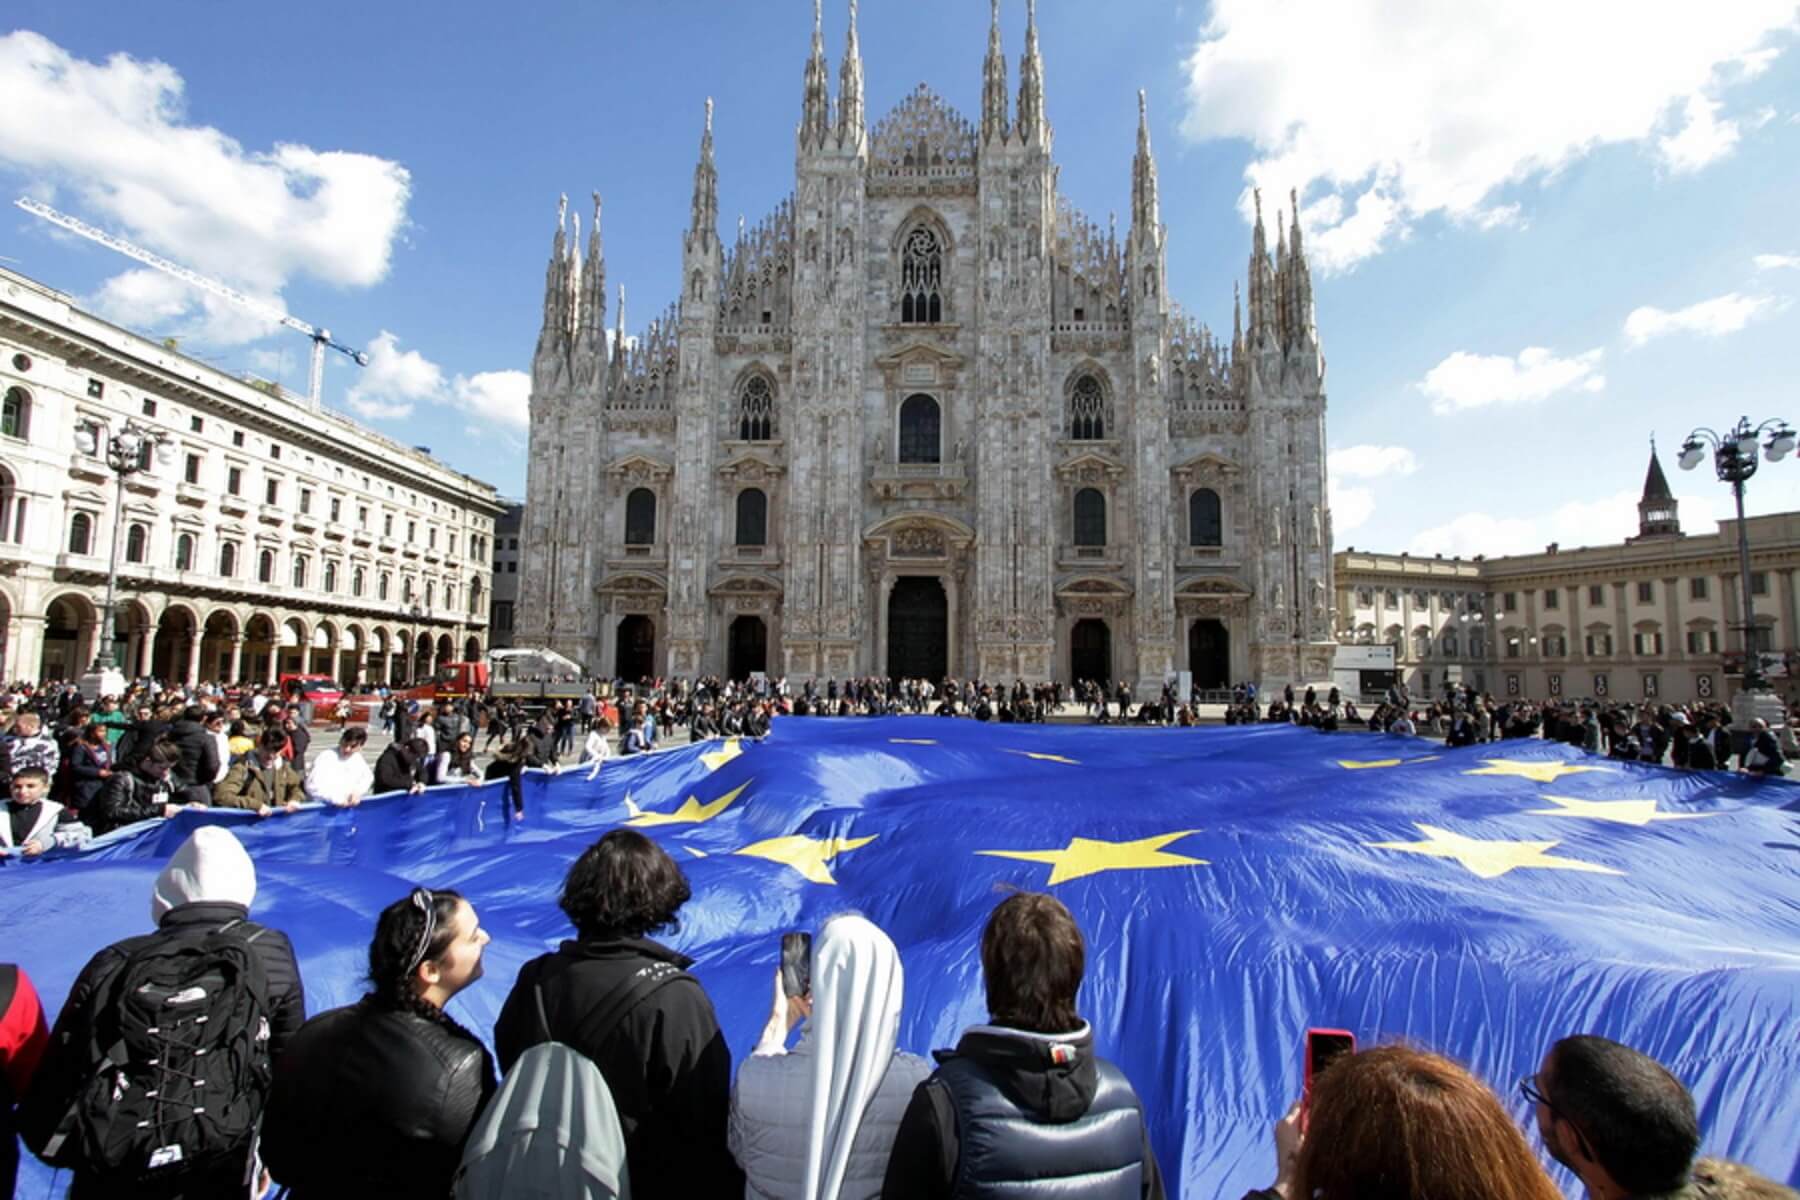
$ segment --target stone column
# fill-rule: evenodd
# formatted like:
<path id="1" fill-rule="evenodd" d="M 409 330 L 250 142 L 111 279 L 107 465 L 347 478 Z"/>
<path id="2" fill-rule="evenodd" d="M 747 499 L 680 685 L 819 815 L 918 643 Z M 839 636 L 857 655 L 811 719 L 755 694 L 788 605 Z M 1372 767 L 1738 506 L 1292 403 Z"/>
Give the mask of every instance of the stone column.
<path id="1" fill-rule="evenodd" d="M 202 641 L 197 632 L 195 636 L 183 639 L 182 645 L 185 656 L 185 664 L 184 679 L 189 688 L 197 687 L 200 679 Z"/>
<path id="2" fill-rule="evenodd" d="M 84 621 L 79 625 L 76 646 L 77 661 L 71 664 L 71 669 L 77 677 L 86 672 L 95 659 L 96 653 L 101 648 L 99 644 L 102 629 L 101 622 L 97 619 L 92 621 Z"/>
<path id="3" fill-rule="evenodd" d="M 1679 613 L 1679 587 L 1681 580 L 1677 578 L 1663 578 L 1661 582 L 1664 592 L 1664 623 L 1666 628 L 1663 661 L 1672 665 L 1685 661 L 1686 655 L 1685 630 L 1681 625 Z"/>
<path id="4" fill-rule="evenodd" d="M 40 678 L 45 618 L 41 615 L 17 613 L 10 623 L 7 647 L 7 679 L 36 679 Z"/>
<path id="5" fill-rule="evenodd" d="M 228 679 L 220 682 L 234 683 L 242 677 L 243 663 L 243 650 L 246 638 L 241 632 L 232 636 L 230 640 L 230 655 L 228 675 Z"/>
<path id="6" fill-rule="evenodd" d="M 138 637 L 136 677 L 143 678 L 151 675 L 154 665 L 154 651 L 156 632 L 154 626 L 145 626 Z"/>
<path id="7" fill-rule="evenodd" d="M 278 625 L 273 628 L 271 635 L 270 646 L 265 675 L 265 683 L 271 686 L 277 683 L 279 669 L 280 649 L 282 626 Z"/>

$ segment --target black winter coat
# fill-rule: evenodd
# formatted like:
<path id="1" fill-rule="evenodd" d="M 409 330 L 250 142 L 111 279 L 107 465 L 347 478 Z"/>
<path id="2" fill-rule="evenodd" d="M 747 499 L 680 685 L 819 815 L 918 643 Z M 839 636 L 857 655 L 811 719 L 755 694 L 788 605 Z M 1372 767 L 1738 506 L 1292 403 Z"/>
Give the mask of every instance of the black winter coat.
<path id="1" fill-rule="evenodd" d="M 83 810 L 84 821 L 99 835 L 136 822 L 161 817 L 165 805 L 179 802 L 169 776 L 159 780 L 147 780 L 135 770 L 116 770 L 102 785 L 88 809 Z"/>
<path id="2" fill-rule="evenodd" d="M 388 746 L 378 758 L 373 771 L 373 794 L 379 794 L 409 790 L 415 783 L 425 783 L 423 762 L 415 758 L 402 742 L 396 741 Z"/>
<path id="3" fill-rule="evenodd" d="M 320 1013 L 299 1030 L 276 1065 L 273 1088 L 263 1122 L 261 1152 L 272 1174 L 298 1200 L 314 1197 L 371 1197 L 440 1200 L 448 1194 L 469 1132 L 496 1087 L 492 1062 L 482 1045 L 462 1031 L 415 1014 L 385 1008 L 366 998 L 360 1004 Z"/>
<path id="4" fill-rule="evenodd" d="M 565 941 L 558 950 L 526 963 L 495 1024 L 494 1041 L 503 1074 L 529 1048 L 543 1040 L 533 998 L 534 985 L 541 983 L 551 1035 L 592 1059 L 608 1083 L 624 1130 L 632 1192 L 636 1200 L 682 1199 L 743 1196 L 745 1181 L 726 1145 L 731 1086 L 731 1058 L 709 999 L 697 981 L 686 977 L 666 984 L 642 1000 L 610 1030 L 586 1030 L 582 1024 L 616 987 L 648 965 L 671 964 L 684 969 L 693 961 L 649 939 Z"/>
<path id="5" fill-rule="evenodd" d="M 174 769 L 179 787 L 202 784 L 209 790 L 219 773 L 218 744 L 199 721 L 178 720 L 170 725 L 169 734 L 181 756 Z"/>

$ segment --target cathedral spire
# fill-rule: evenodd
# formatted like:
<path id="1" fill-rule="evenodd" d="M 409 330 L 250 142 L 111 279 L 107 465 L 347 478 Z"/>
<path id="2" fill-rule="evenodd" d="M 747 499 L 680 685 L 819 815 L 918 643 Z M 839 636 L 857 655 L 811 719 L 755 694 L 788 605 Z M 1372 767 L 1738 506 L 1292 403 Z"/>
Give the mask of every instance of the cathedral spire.
<path id="1" fill-rule="evenodd" d="M 709 96 L 705 103 L 705 122 L 698 161 L 695 169 L 691 210 L 690 235 L 710 239 L 716 238 L 717 208 L 717 175 L 713 151 L 713 100 Z"/>
<path id="2" fill-rule="evenodd" d="M 1009 132 L 1010 118 L 1006 63 L 1002 43 L 1000 23 L 1000 0 L 991 0 L 991 17 L 988 47 L 983 69 L 984 77 L 982 125 L 984 141 L 1004 140 Z"/>
<path id="3" fill-rule="evenodd" d="M 604 361 L 605 273 L 601 217 L 602 207 L 599 192 L 593 192 L 594 207 L 585 263 L 581 275 L 581 291 L 578 308 L 578 328 L 577 351 L 590 366 Z"/>
<path id="4" fill-rule="evenodd" d="M 625 359 L 627 346 L 626 323 L 626 290 L 622 282 L 618 287 L 618 304 L 614 334 L 612 341 L 612 358 L 615 375 L 621 375 L 625 369 Z"/>
<path id="5" fill-rule="evenodd" d="M 838 104 L 837 142 L 839 147 L 859 147 L 864 137 L 864 78 L 857 31 L 857 0 L 849 0 L 849 20 L 844 58 L 840 66 Z"/>
<path id="6" fill-rule="evenodd" d="M 814 22 L 810 54 L 805 68 L 803 80 L 803 108 L 798 137 L 803 149 L 816 149 L 823 145 L 830 127 L 829 75 L 824 48 L 822 28 L 822 0 L 814 0 Z"/>
<path id="7" fill-rule="evenodd" d="M 558 350 L 566 347 L 569 324 L 567 301 L 569 267 L 567 232 L 568 222 L 568 201 L 565 193 L 559 199 L 557 222 L 547 268 L 542 322 L 535 356 L 542 364 L 555 360 Z"/>
<path id="8" fill-rule="evenodd" d="M 1296 336 L 1300 339 L 1316 339 L 1316 319 L 1310 272 L 1303 250 L 1301 229 L 1298 219 L 1298 202 L 1297 189 L 1291 189 L 1292 227 L 1289 242 L 1289 253 L 1291 257 L 1293 300 L 1295 311 Z"/>
<path id="9" fill-rule="evenodd" d="M 1017 127 L 1022 141 L 1042 145 L 1048 133 L 1048 124 L 1044 112 L 1043 66 L 1039 52 L 1035 12 L 1035 0 L 1027 0 L 1027 25 L 1025 49 L 1021 59 L 1021 78 L 1017 110 Z"/>
<path id="10" fill-rule="evenodd" d="M 1138 94 L 1139 118 L 1136 153 L 1133 168 L 1133 226 L 1154 238 L 1160 223 L 1157 176 L 1148 127 L 1146 93 L 1141 89 Z"/>
<path id="11" fill-rule="evenodd" d="M 1273 341 L 1277 334 L 1275 310 L 1276 300 L 1273 273 L 1269 257 L 1259 189 L 1253 189 L 1255 215 L 1252 256 L 1249 263 L 1248 326 L 1248 344 L 1253 349 L 1261 346 L 1266 338 Z"/>

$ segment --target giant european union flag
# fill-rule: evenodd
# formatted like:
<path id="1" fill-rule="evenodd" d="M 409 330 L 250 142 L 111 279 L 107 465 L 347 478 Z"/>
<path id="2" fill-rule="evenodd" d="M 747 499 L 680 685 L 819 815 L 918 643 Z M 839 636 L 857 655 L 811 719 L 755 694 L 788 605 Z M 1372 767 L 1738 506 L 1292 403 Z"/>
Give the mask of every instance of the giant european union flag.
<path id="1" fill-rule="evenodd" d="M 0 956 L 24 963 L 54 1008 L 91 951 L 147 927 L 151 880 L 196 821 L 231 822 L 258 864 L 257 917 L 293 936 L 313 1012 L 355 999 L 375 912 L 415 883 L 464 891 L 492 935 L 486 977 L 453 1004 L 469 1027 L 488 1031 L 519 965 L 568 933 L 554 900 L 568 863 L 602 831 L 630 824 L 659 840 L 685 867 L 695 894 L 670 942 L 694 956 L 735 1054 L 746 1054 L 763 1024 L 780 934 L 855 908 L 891 933 L 907 969 L 901 1045 L 922 1054 L 984 1018 L 977 941 L 986 915 L 1008 887 L 1051 891 L 1075 912 L 1090 947 L 1080 1009 L 1143 1098 L 1163 1171 L 1182 1198 L 1235 1197 L 1273 1176 L 1269 1128 L 1300 1088 L 1303 1029 L 1314 1024 L 1355 1030 L 1365 1044 L 1402 1037 L 1464 1059 L 1525 1117 L 1512 1085 L 1559 1035 L 1594 1031 L 1635 1045 L 1672 1067 L 1699 1099 L 1707 1152 L 1748 1161 L 1778 1179 L 1800 1180 L 1800 786 L 1605 762 L 1544 742 L 1509 742 L 1448 752 L 1420 739 L 1316 734 L 1283 726 L 1161 731 L 991 725 L 932 718 L 778 720 L 770 738 L 707 744 L 528 781 L 526 821 L 512 824 L 499 787 L 449 789 L 262 821 L 239 813 L 189 814 L 70 858 L 0 866 Z M 19 1194 L 46 1194 L 41 1169 Z"/>

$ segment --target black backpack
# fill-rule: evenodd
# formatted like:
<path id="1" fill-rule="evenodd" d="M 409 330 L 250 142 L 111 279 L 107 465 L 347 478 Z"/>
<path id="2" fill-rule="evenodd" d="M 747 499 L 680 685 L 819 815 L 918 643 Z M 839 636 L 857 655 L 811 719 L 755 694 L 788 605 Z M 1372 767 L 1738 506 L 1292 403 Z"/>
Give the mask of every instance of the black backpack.
<path id="1" fill-rule="evenodd" d="M 253 943 L 266 931 L 260 928 L 247 937 L 233 930 L 242 921 L 231 921 L 217 929 L 155 937 L 135 950 L 96 994 L 85 1023 L 92 1070 L 81 1081 L 55 1130 L 37 1151 L 45 1163 L 114 1181 L 148 1183 L 221 1167 L 231 1156 L 247 1156 L 269 1092 L 271 1077 L 268 981 Z"/>

